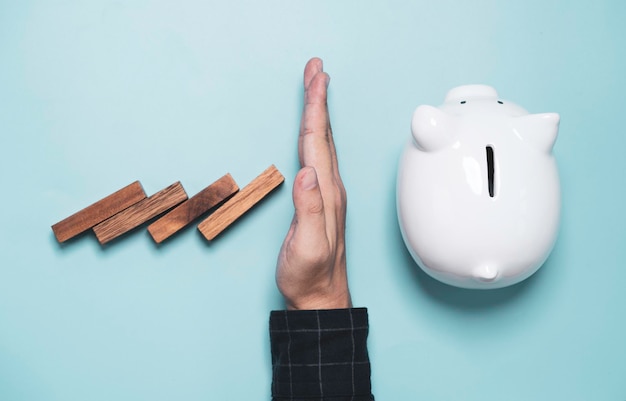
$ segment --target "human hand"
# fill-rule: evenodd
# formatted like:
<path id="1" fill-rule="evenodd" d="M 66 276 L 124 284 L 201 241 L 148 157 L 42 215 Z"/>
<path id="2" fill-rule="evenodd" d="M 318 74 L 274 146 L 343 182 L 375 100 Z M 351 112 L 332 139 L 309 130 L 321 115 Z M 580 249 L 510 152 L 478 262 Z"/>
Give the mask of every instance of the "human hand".
<path id="1" fill-rule="evenodd" d="M 276 276 L 277 285 L 285 300 L 289 310 L 302 310 L 347 308 L 352 306 L 347 280 L 345 246 L 346 193 L 339 174 L 327 103 L 327 89 L 330 78 L 323 70 L 322 60 L 314 58 L 307 63 L 304 73 L 304 109 L 302 114 L 298 146 L 301 169 L 294 180 L 293 195 L 295 210 L 294 217 L 278 257 Z"/>

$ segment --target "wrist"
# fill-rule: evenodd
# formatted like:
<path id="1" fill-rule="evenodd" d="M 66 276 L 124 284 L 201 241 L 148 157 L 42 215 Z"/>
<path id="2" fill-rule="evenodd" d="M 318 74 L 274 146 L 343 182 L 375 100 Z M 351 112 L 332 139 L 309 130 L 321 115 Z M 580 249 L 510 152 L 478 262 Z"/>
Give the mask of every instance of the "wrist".
<path id="1" fill-rule="evenodd" d="M 321 296 L 313 297 L 295 300 L 286 300 L 286 306 L 287 310 L 319 310 L 342 309 L 352 308 L 352 303 L 350 294 L 348 290 L 340 294 Z"/>

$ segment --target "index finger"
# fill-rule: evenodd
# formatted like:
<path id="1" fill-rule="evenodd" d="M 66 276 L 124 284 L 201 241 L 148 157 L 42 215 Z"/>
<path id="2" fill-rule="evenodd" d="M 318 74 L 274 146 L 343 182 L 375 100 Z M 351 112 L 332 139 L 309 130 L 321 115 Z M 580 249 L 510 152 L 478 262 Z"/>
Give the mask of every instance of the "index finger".
<path id="1" fill-rule="evenodd" d="M 304 78 L 305 93 L 304 98 L 304 108 L 301 123 L 299 141 L 299 153 L 301 166 L 313 166 L 316 170 L 322 187 L 332 184 L 332 180 L 336 180 L 338 176 L 336 164 L 336 155 L 333 142 L 327 105 L 327 88 L 329 81 L 329 77 L 323 70 L 321 59 L 314 58 L 309 61 L 305 69 Z"/>

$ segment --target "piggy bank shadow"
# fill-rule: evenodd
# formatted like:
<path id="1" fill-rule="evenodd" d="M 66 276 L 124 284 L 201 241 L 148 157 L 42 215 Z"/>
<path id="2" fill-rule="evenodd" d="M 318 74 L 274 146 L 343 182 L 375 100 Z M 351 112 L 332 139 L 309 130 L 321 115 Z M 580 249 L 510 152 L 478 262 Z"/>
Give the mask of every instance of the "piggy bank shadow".
<path id="1" fill-rule="evenodd" d="M 417 290 L 427 294 L 433 301 L 451 308 L 468 311 L 492 308 L 496 306 L 503 306 L 525 298 L 525 294 L 529 293 L 541 280 L 541 276 L 549 269 L 550 257 L 538 271 L 528 278 L 514 285 L 498 289 L 483 290 L 459 288 L 438 281 L 425 273 L 412 257 L 403 240 L 397 216 L 394 202 L 393 210 L 395 226 L 393 242 L 396 246 L 395 253 L 402 266 L 404 273 L 414 284 Z"/>

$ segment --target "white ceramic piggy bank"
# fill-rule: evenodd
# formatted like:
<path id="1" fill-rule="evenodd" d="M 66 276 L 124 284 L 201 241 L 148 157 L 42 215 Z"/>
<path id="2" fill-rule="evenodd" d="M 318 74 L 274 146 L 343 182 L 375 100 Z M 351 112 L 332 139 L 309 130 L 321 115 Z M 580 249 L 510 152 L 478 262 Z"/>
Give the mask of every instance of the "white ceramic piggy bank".
<path id="1" fill-rule="evenodd" d="M 499 98 L 494 88 L 482 85 L 470 85 L 454 88 L 448 93 L 442 107 L 420 106 L 414 112 L 411 125 L 412 138 L 407 145 L 400 162 L 397 186 L 397 202 L 399 221 L 404 240 L 415 260 L 426 273 L 443 282 L 460 287 L 482 289 L 499 288 L 517 283 L 532 275 L 546 260 L 555 242 L 558 230 L 560 210 L 560 191 L 558 173 L 552 149 L 558 133 L 559 115 L 554 113 L 530 114 L 519 106 Z"/>

